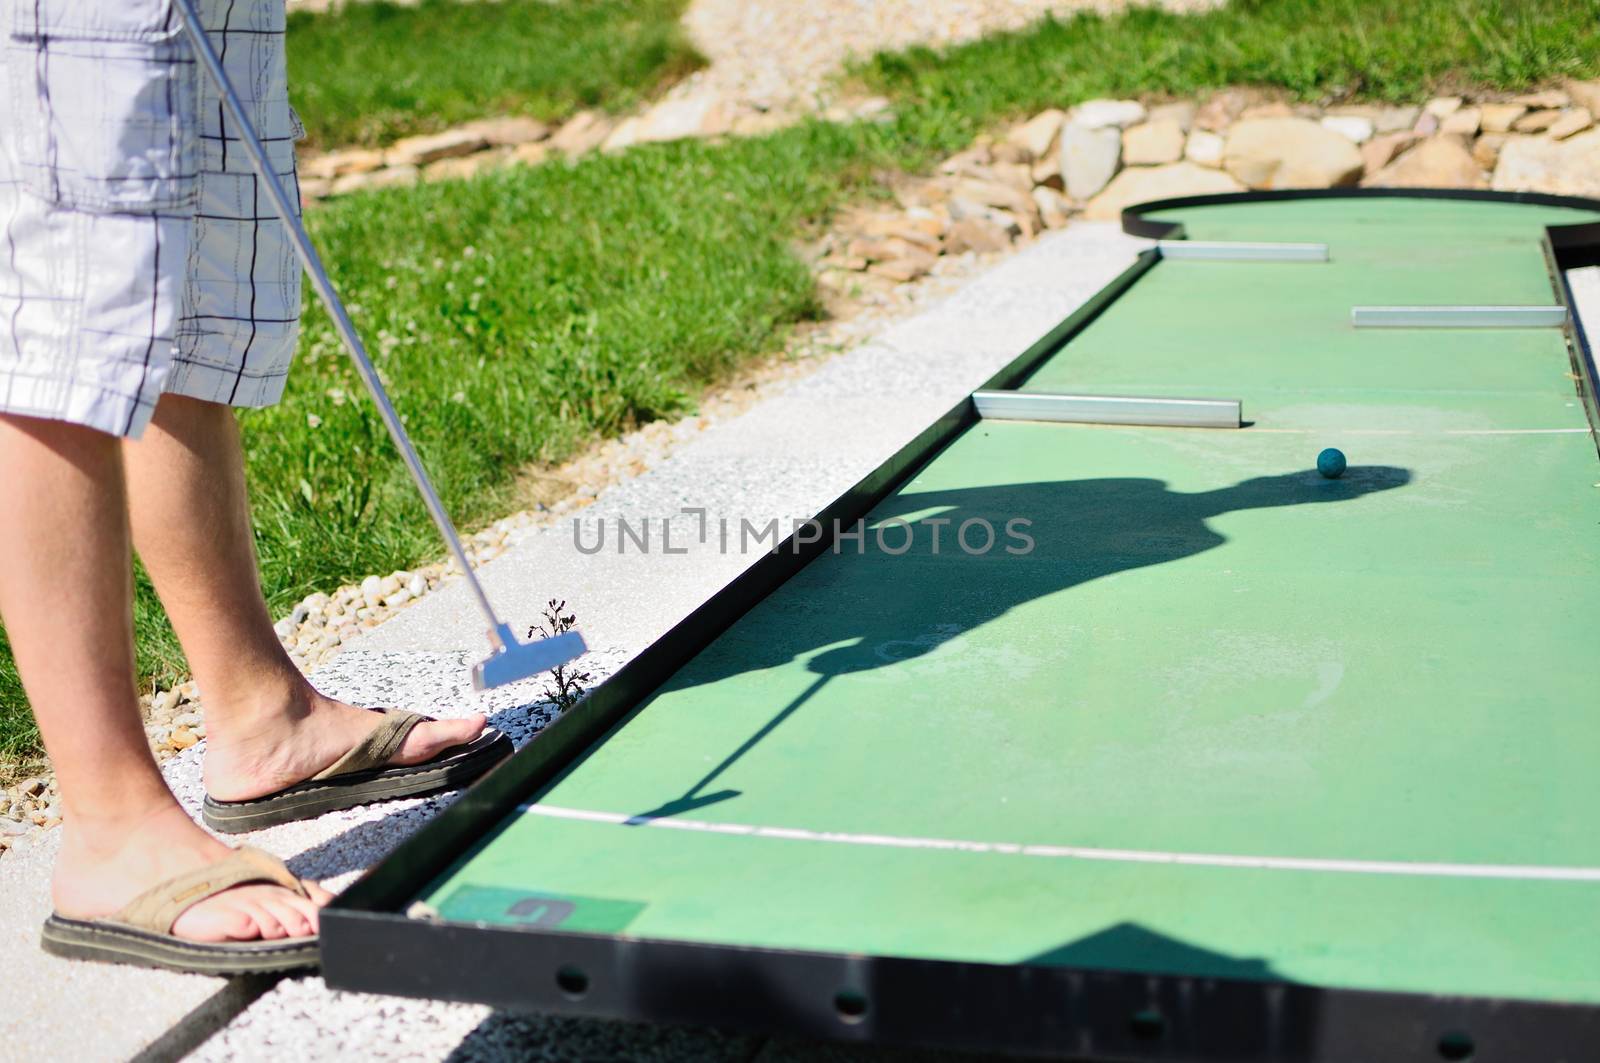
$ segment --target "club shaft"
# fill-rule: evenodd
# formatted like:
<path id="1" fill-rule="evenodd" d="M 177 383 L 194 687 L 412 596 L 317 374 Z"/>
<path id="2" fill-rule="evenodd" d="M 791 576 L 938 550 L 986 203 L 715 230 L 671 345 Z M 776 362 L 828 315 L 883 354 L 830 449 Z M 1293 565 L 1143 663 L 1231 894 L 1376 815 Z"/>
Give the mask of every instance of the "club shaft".
<path id="1" fill-rule="evenodd" d="M 266 151 L 206 33 L 193 0 L 174 0 L 200 63 L 216 85 L 239 138 L 277 215 L 282 221 L 304 269 L 342 339 L 438 529 L 472 591 L 478 605 L 489 624 L 492 639 L 503 645 L 502 625 L 473 570 L 463 544 L 395 410 L 355 328 L 331 282 L 295 208 L 277 178 Z"/>

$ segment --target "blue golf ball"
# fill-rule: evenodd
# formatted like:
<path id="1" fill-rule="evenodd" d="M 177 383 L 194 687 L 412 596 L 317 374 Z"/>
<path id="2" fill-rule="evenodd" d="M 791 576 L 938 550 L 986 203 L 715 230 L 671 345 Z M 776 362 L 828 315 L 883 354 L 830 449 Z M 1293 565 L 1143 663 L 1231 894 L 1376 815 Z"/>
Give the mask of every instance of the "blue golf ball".
<path id="1" fill-rule="evenodd" d="M 1346 456 L 1339 450 L 1335 448 L 1326 448 L 1319 453 L 1316 464 L 1319 472 L 1325 478 L 1334 479 L 1340 477 L 1347 468 Z"/>

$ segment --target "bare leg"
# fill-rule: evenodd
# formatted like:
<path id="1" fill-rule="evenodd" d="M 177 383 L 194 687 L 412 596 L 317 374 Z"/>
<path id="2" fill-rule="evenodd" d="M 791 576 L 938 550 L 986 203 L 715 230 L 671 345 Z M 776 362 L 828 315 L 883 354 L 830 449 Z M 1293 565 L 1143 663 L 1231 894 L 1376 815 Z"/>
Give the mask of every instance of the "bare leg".
<path id="1" fill-rule="evenodd" d="M 220 800 L 243 800 L 266 795 L 305 780 L 338 759 L 376 725 L 372 713 L 323 697 L 300 674 L 278 641 L 259 587 L 237 423 L 229 407 L 167 394 L 141 441 L 124 443 L 134 541 L 183 646 L 205 702 L 208 740 L 204 774 L 208 793 Z M 486 724 L 483 715 L 427 723 L 412 729 L 393 764 L 416 764 L 476 737 Z"/>
<path id="2" fill-rule="evenodd" d="M 134 685 L 129 534 L 118 442 L 106 434 L 74 425 L 0 414 L 0 469 L 6 470 L 7 500 L 0 512 L 0 605 L 13 651 L 60 783 L 64 813 L 63 842 L 52 885 L 58 913 L 83 918 L 109 915 L 158 882 L 225 857 L 230 850 L 193 823 L 168 791 L 145 742 Z M 209 941 L 300 936 L 315 932 L 317 906 L 275 886 L 244 886 L 192 906 L 173 926 L 179 936 Z M 318 889 L 313 895 L 323 904 L 329 896 Z"/>

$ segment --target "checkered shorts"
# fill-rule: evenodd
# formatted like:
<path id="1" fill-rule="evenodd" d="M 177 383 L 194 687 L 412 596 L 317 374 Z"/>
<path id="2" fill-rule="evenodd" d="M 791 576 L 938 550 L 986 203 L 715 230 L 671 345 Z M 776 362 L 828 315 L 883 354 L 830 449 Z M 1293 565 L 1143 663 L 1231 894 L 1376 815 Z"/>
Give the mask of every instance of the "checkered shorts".
<path id="1" fill-rule="evenodd" d="M 221 101 L 193 57 L 171 0 L 0 0 L 0 412 L 72 421 L 121 436 L 138 437 L 165 391 L 236 406 L 268 406 L 279 399 L 297 339 L 301 271 L 229 121 L 225 135 Z M 199 0 L 202 17 L 292 199 L 298 200 L 293 143 L 303 133 L 286 100 L 284 0 Z"/>

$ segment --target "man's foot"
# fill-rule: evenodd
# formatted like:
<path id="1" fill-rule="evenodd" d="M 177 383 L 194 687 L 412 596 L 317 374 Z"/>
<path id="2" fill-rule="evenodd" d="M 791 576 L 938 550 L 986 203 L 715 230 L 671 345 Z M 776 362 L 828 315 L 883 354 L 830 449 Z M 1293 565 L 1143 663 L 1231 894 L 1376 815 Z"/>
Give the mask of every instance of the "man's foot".
<path id="1" fill-rule="evenodd" d="M 247 713 L 229 712 L 230 720 L 208 719 L 208 739 L 203 771 L 206 794 L 217 802 L 245 801 L 268 796 L 305 781 L 336 762 L 365 738 L 381 722 L 380 714 L 327 698 L 303 683 L 283 703 Z M 487 719 L 480 713 L 457 719 L 428 720 L 412 728 L 388 764 L 395 766 L 419 765 L 454 747 L 469 743 L 483 732 Z"/>
<path id="2" fill-rule="evenodd" d="M 179 875 L 213 864 L 229 856 L 232 850 L 196 825 L 174 800 L 159 807 L 114 823 L 80 824 L 70 819 L 64 826 L 63 842 L 53 875 L 52 896 L 57 914 L 70 919 L 89 920 L 115 915 L 140 894 Z M 252 884 L 239 885 L 198 902 L 177 916 L 170 932 L 184 940 L 212 943 L 303 938 L 317 934 L 319 909 L 333 896 L 314 883 L 307 882 L 308 899 L 276 885 Z"/>

